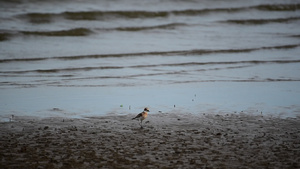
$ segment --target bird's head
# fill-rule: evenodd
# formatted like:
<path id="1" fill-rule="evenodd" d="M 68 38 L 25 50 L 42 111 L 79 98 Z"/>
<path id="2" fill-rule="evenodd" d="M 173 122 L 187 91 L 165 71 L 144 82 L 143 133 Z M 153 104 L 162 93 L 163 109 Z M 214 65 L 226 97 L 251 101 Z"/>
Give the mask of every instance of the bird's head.
<path id="1" fill-rule="evenodd" d="M 150 112 L 149 108 L 147 107 L 143 109 L 145 110 L 143 111 Z"/>

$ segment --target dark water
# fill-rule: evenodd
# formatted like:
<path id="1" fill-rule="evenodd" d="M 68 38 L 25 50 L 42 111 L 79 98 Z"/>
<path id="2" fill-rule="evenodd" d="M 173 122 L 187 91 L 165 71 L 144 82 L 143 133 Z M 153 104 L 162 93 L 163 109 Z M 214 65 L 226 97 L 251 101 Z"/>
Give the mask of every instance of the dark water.
<path id="1" fill-rule="evenodd" d="M 61 96 L 67 100 L 74 97 L 82 99 L 81 95 L 88 91 L 86 98 L 98 99 L 90 94 L 94 91 L 102 91 L 114 89 L 118 91 L 127 90 L 129 94 L 126 98 L 135 102 L 141 93 L 135 93 L 136 88 L 142 88 L 146 86 L 157 89 L 155 96 L 159 95 L 166 88 L 177 86 L 166 94 L 175 93 L 180 87 L 187 90 L 165 99 L 170 100 L 180 97 L 186 93 L 190 94 L 208 90 L 216 96 L 207 104 L 219 104 L 224 102 L 228 99 L 218 100 L 219 95 L 213 92 L 221 85 L 222 90 L 221 95 L 230 96 L 230 86 L 243 85 L 239 89 L 242 93 L 246 90 L 264 91 L 276 83 L 280 90 L 269 91 L 266 95 L 277 93 L 277 97 L 293 98 L 281 105 L 279 101 L 259 100 L 250 104 L 269 104 L 275 106 L 293 108 L 293 112 L 299 112 L 299 105 L 295 99 L 299 99 L 300 63 L 300 1 L 269 1 L 265 0 L 251 1 L 229 0 L 230 1 L 192 0 L 185 1 L 177 0 L 129 0 L 121 1 L 117 0 L 85 1 L 37 1 L 31 0 L 25 1 L 17 0 L 13 1 L 3 0 L 0 3 L 0 84 L 2 108 L 2 114 L 23 111 L 21 104 L 25 98 L 34 98 L 24 107 L 32 107 L 27 111 L 42 111 L 53 108 L 57 103 L 49 103 L 49 99 L 56 100 L 55 96 L 42 99 L 41 103 L 46 102 L 45 106 L 34 109 L 32 105 L 40 99 L 33 94 L 42 88 L 44 93 L 52 93 L 63 92 L 56 87 L 62 87 L 68 90 L 79 92 L 76 97 L 66 93 Z M 77 105 L 74 111 L 78 112 L 85 102 L 80 99 L 80 102 L 70 101 L 70 106 L 62 107 L 67 111 L 72 107 L 72 103 Z M 119 98 L 120 91 L 114 93 L 100 94 L 99 98 L 106 99 L 109 94 Z M 102 109 L 108 111 L 117 105 L 123 104 L 119 102 Z M 147 100 L 147 105 L 160 105 L 152 100 Z M 96 108 L 85 110 L 90 111 L 102 111 L 101 105 Z M 254 95 L 260 99 L 261 91 Z M 174 105 L 171 101 L 162 105 Z M 210 83 L 209 88 L 200 88 Z M 198 104 L 206 104 L 204 99 Z M 247 105 L 247 99 L 242 103 Z M 257 89 L 257 85 L 264 88 Z M 238 101 L 233 98 L 232 102 Z"/>

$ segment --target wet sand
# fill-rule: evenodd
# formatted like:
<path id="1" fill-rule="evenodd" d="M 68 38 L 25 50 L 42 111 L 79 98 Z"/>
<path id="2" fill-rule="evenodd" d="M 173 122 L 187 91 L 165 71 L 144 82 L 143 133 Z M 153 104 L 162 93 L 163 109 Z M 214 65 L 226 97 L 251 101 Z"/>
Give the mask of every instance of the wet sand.
<path id="1" fill-rule="evenodd" d="M 300 168 L 300 117 L 283 119 L 274 117 L 241 113 L 236 113 L 220 115 L 216 114 L 204 114 L 200 115 L 160 113 L 150 115 L 147 119 L 143 129 L 140 128 L 138 122 L 130 119 L 135 115 L 114 116 L 114 115 L 76 119 L 24 117 L 15 117 L 12 122 L 0 122 L 0 168 Z"/>

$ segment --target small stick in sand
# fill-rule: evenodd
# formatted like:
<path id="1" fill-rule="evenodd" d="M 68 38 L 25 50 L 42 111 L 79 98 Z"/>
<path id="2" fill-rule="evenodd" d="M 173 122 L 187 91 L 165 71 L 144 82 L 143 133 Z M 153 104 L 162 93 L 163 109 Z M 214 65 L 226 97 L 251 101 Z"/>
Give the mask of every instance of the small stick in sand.
<path id="1" fill-rule="evenodd" d="M 143 120 L 145 120 L 147 118 L 148 114 L 149 111 L 150 113 L 149 108 L 145 107 L 147 108 L 144 108 L 144 111 L 138 114 L 136 117 L 132 118 L 132 120 L 136 119 L 140 120 L 140 124 L 141 128 L 143 128 L 142 124 Z"/>

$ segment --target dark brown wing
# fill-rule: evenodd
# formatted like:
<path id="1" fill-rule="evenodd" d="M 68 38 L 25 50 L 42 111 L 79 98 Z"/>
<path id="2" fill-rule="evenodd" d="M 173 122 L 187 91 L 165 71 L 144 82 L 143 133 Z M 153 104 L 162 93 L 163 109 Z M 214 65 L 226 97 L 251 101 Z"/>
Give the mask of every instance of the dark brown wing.
<path id="1" fill-rule="evenodd" d="M 132 118 L 132 120 L 138 118 L 142 117 L 142 113 L 139 113 L 136 117 Z"/>

